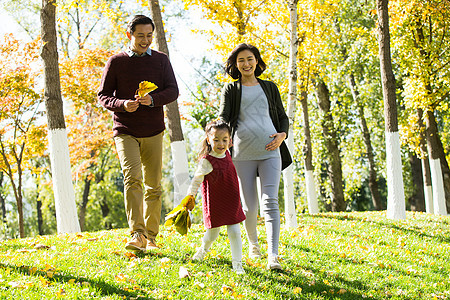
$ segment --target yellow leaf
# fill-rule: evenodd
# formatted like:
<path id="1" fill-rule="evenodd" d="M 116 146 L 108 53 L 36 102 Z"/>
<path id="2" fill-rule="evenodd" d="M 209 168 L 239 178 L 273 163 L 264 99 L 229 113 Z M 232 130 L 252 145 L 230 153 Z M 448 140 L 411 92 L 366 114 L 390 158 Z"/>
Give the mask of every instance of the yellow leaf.
<path id="1" fill-rule="evenodd" d="M 233 293 L 233 288 L 229 286 L 226 285 L 222 285 L 221 289 L 222 293 L 226 294 L 231 293 Z"/>
<path id="2" fill-rule="evenodd" d="M 75 279 L 71 279 L 67 282 L 70 284 L 74 284 L 75 283 Z"/>
<path id="3" fill-rule="evenodd" d="M 298 287 L 296 287 L 293 291 L 294 294 L 300 294 L 302 292 L 302 288 Z"/>
<path id="4" fill-rule="evenodd" d="M 124 255 L 129 258 L 133 258 L 137 257 L 134 253 L 130 252 L 125 252 Z"/>
<path id="5" fill-rule="evenodd" d="M 147 81 L 143 81 L 139 84 L 138 95 L 141 97 L 143 97 L 150 92 L 157 89 L 158 88 L 154 83 Z"/>
<path id="6" fill-rule="evenodd" d="M 42 285 L 44 286 L 48 286 L 50 283 L 49 281 L 44 278 L 45 277 L 40 276 L 39 279 Z"/>
<path id="7" fill-rule="evenodd" d="M 66 293 L 64 289 L 61 289 L 55 294 L 59 297 L 66 295 Z"/>

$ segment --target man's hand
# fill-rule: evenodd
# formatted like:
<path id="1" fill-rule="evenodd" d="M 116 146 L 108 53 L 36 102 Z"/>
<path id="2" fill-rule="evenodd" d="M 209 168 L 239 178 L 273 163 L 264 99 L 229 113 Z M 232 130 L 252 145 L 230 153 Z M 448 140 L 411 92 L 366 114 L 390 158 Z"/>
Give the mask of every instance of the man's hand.
<path id="1" fill-rule="evenodd" d="M 277 149 L 281 144 L 286 137 L 286 133 L 284 132 L 280 132 L 282 133 L 276 133 L 271 135 L 271 136 L 269 137 L 274 139 L 269 143 L 267 144 L 265 149 L 268 151 L 272 151 Z"/>
<path id="2" fill-rule="evenodd" d="M 151 96 L 148 94 L 147 93 L 144 97 L 140 97 L 139 95 L 134 96 L 136 97 L 136 101 L 140 104 L 148 106 L 152 105 L 153 103 Z"/>
<path id="3" fill-rule="evenodd" d="M 136 111 L 139 106 L 139 102 L 134 100 L 126 100 L 124 103 L 124 107 L 125 111 L 130 112 L 132 112 Z"/>

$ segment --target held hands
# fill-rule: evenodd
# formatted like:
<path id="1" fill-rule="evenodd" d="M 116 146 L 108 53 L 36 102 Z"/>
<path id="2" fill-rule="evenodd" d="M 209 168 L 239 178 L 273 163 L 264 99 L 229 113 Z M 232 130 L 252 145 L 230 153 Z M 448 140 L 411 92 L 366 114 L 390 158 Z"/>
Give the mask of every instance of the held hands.
<path id="1" fill-rule="evenodd" d="M 277 149 L 279 147 L 286 137 L 286 133 L 284 132 L 279 132 L 281 133 L 276 133 L 271 135 L 271 136 L 269 137 L 274 139 L 269 143 L 267 144 L 265 149 L 268 151 L 272 151 Z"/>

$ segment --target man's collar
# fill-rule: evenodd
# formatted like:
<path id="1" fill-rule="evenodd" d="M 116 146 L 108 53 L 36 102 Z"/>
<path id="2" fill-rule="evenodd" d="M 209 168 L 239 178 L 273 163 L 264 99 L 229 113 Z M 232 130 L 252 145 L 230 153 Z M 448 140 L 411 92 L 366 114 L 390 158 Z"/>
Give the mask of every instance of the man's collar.
<path id="1" fill-rule="evenodd" d="M 135 52 L 129 48 L 128 47 L 125 51 L 129 56 L 130 57 L 136 56 L 139 57 L 147 55 L 152 55 L 151 50 L 149 47 L 146 52 L 144 54 L 140 55 L 139 55 Z"/>

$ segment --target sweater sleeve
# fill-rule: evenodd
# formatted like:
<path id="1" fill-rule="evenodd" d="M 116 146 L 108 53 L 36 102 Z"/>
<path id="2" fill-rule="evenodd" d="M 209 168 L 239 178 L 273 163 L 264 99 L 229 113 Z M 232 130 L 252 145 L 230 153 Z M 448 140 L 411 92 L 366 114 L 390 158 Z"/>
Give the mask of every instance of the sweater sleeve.
<path id="1" fill-rule="evenodd" d="M 194 174 L 194 176 L 191 182 L 190 186 L 188 190 L 188 195 L 192 195 L 195 197 L 200 186 L 204 179 L 204 176 L 212 172 L 213 168 L 211 164 L 208 160 L 203 158 L 199 163 L 197 169 Z"/>
<path id="2" fill-rule="evenodd" d="M 114 63 L 113 56 L 107 62 L 104 69 L 100 88 L 98 92 L 98 99 L 102 106 L 111 111 L 116 112 L 123 112 L 125 111 L 124 107 L 124 103 L 127 99 L 119 99 L 115 97 L 115 93 L 117 86 Z"/>
<path id="3" fill-rule="evenodd" d="M 163 74 L 164 80 L 163 78 L 164 86 L 161 88 L 159 88 L 150 94 L 153 99 L 153 107 L 162 106 L 168 104 L 176 100 L 179 95 L 179 91 L 174 72 L 171 64 L 168 58 L 165 54 L 162 54 Z"/>
<path id="4" fill-rule="evenodd" d="M 228 123 L 231 121 L 231 106 L 232 90 L 231 92 L 232 85 L 230 84 L 226 84 L 222 90 L 219 109 L 219 118 Z"/>

